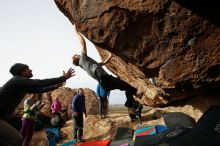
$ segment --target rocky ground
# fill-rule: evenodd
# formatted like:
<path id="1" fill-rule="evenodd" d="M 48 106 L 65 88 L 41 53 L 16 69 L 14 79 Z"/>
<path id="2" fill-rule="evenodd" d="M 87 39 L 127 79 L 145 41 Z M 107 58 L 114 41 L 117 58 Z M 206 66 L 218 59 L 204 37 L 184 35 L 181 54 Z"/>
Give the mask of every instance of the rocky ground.
<path id="1" fill-rule="evenodd" d="M 137 122 L 131 122 L 129 116 L 128 118 L 127 109 L 122 105 L 113 105 L 109 106 L 109 116 L 105 119 L 100 119 L 99 112 L 99 101 L 95 94 L 92 90 L 88 89 L 84 89 L 86 96 L 86 110 L 89 116 L 85 118 L 84 135 L 84 139 L 88 141 L 93 140 L 102 139 L 106 139 L 113 140 L 118 128 L 123 128 L 125 127 L 135 129 L 138 124 Z M 195 103 L 199 106 L 192 106 L 192 104 L 189 104 L 187 100 L 183 102 L 171 105 L 167 107 L 161 108 L 155 108 L 147 106 L 144 106 L 142 117 L 143 121 L 142 125 L 151 125 L 164 124 L 163 118 L 160 118 L 160 114 L 166 112 L 182 112 L 192 117 L 196 122 L 200 118 L 204 111 L 212 104 L 209 103 L 218 104 L 220 99 L 214 96 L 210 96 L 213 98 L 209 98 L 211 102 L 207 102 L 207 100 L 201 100 L 201 98 L 194 97 L 193 103 Z M 72 113 L 71 106 L 72 98 L 76 93 L 75 89 L 65 88 L 60 88 L 52 92 L 41 95 L 41 99 L 43 106 L 40 111 L 44 116 L 50 119 L 52 115 L 50 110 L 50 106 L 55 97 L 59 97 L 59 100 L 62 101 L 62 107 L 64 112 L 63 116 L 65 121 L 65 125 L 61 129 L 61 138 L 58 142 L 58 145 L 73 138 L 72 135 L 73 128 L 72 117 Z M 31 143 L 31 146 L 47 146 L 47 139 L 44 130 L 41 130 L 34 133 Z M 18 109 L 18 114 L 23 112 L 23 108 L 22 102 Z M 201 107 L 202 104 L 203 108 L 196 108 Z"/>
<path id="2" fill-rule="evenodd" d="M 163 118 L 160 117 L 161 113 L 167 112 L 171 112 L 174 110 L 171 108 L 164 109 L 156 108 L 144 107 L 142 114 L 142 124 L 139 124 L 136 120 L 135 122 L 131 122 L 130 118 L 128 117 L 126 108 L 122 106 L 114 106 L 109 109 L 109 113 L 108 117 L 104 119 L 100 119 L 100 115 L 88 115 L 84 122 L 84 134 L 83 138 L 87 141 L 105 139 L 114 140 L 114 138 L 116 134 L 118 128 L 127 128 L 136 129 L 137 126 L 144 125 L 156 125 L 160 124 L 164 125 L 165 124 Z M 73 124 L 72 120 L 68 120 L 65 124 L 61 129 L 61 138 L 58 142 L 57 144 L 58 146 L 63 143 L 72 139 L 73 138 L 72 133 L 73 128 Z M 48 146 L 45 132 L 42 130 L 39 131 L 34 133 L 31 144 L 30 146 Z M 176 108 L 175 109 L 175 111 L 179 111 Z"/>
<path id="3" fill-rule="evenodd" d="M 100 116 L 96 115 L 90 115 L 86 118 L 85 119 L 84 134 L 83 138 L 87 141 L 93 140 L 104 139 L 108 139 L 113 140 L 118 128 L 124 127 L 134 129 L 136 129 L 134 128 L 140 124 L 136 121 L 137 122 L 131 122 L 129 117 L 128 117 L 126 108 L 125 107 L 116 105 L 118 106 L 111 106 L 109 110 L 109 114 L 107 118 L 103 119 L 100 119 Z M 146 106 L 143 110 L 143 114 L 142 118 L 143 120 L 142 125 L 152 124 L 156 124 L 160 123 L 163 124 L 163 120 L 159 119 L 155 119 L 156 116 L 155 111 L 147 107 Z M 59 145 L 67 141 L 72 139 L 72 136 L 73 124 L 72 120 L 68 120 L 61 129 L 61 138 L 58 143 L 58 145 Z M 47 142 L 46 135 L 43 129 L 34 133 L 31 144 L 30 146 L 48 146 Z"/>

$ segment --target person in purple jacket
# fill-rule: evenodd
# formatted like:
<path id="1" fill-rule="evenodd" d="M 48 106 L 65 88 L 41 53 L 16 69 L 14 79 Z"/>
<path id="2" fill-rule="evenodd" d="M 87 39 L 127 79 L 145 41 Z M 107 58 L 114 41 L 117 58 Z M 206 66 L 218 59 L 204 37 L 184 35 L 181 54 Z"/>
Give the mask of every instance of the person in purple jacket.
<path id="1" fill-rule="evenodd" d="M 79 88 L 77 92 L 78 92 L 73 98 L 72 103 L 73 119 L 74 128 L 73 133 L 73 139 L 76 139 L 77 142 L 82 142 L 83 140 L 82 141 L 83 131 L 83 114 L 84 112 L 86 118 L 87 116 L 85 105 L 85 97 L 84 92 L 82 88 Z"/>
<path id="2" fill-rule="evenodd" d="M 8 120 L 24 97 L 26 93 L 42 93 L 54 90 L 63 85 L 64 82 L 68 79 L 75 75 L 74 73 L 74 69 L 71 68 L 65 73 L 61 76 L 56 78 L 45 79 L 41 80 L 37 79 L 30 79 L 33 75 L 31 70 L 28 65 L 20 63 L 16 63 L 11 67 L 9 72 L 14 76 L 0 88 L 0 145 L 5 146 L 21 146 L 22 144 L 22 137 L 20 133 L 14 128 L 6 122 Z"/>

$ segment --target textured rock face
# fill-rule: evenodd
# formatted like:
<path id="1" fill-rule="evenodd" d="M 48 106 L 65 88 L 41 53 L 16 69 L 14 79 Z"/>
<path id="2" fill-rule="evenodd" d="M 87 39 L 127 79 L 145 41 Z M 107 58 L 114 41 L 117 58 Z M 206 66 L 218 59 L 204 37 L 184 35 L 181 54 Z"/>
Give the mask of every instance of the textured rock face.
<path id="1" fill-rule="evenodd" d="M 71 23 L 75 23 L 79 31 L 94 43 L 100 54 L 103 60 L 106 58 L 106 50 L 115 55 L 107 65 L 108 69 L 121 78 L 144 93 L 143 103 L 147 105 L 155 106 L 167 104 L 173 101 L 187 97 L 190 95 L 208 91 L 211 88 L 219 87 L 220 79 L 220 31 L 219 26 L 220 22 L 220 11 L 217 7 L 216 2 L 211 2 L 207 5 L 203 2 L 199 6 L 200 1 L 187 2 L 168 0 L 100 0 L 55 0 L 58 7 L 69 19 Z"/>

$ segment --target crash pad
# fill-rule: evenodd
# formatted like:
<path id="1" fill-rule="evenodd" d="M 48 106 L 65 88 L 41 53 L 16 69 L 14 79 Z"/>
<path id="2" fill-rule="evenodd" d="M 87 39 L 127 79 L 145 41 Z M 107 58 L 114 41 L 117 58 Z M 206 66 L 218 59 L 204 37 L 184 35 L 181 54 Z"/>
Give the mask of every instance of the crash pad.
<path id="1" fill-rule="evenodd" d="M 110 142 L 110 140 L 95 140 L 97 141 L 92 141 L 82 142 L 74 144 L 74 146 L 109 146 Z"/>
<path id="2" fill-rule="evenodd" d="M 135 136 L 151 135 L 156 134 L 156 131 L 155 126 L 144 126 L 146 127 L 141 127 L 136 129 L 135 132 Z"/>
<path id="3" fill-rule="evenodd" d="M 69 141 L 68 141 L 60 145 L 61 146 L 72 146 L 77 142 L 75 140 L 71 140 Z"/>

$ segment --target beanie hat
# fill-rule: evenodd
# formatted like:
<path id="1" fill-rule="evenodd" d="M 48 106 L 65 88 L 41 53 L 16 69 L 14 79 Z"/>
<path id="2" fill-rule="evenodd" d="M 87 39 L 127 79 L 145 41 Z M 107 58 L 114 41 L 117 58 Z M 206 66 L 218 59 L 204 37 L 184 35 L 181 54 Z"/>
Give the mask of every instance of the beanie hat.
<path id="1" fill-rule="evenodd" d="M 14 76 L 20 76 L 22 71 L 27 68 L 28 68 L 28 65 L 20 63 L 16 63 L 10 68 L 9 72 Z"/>

